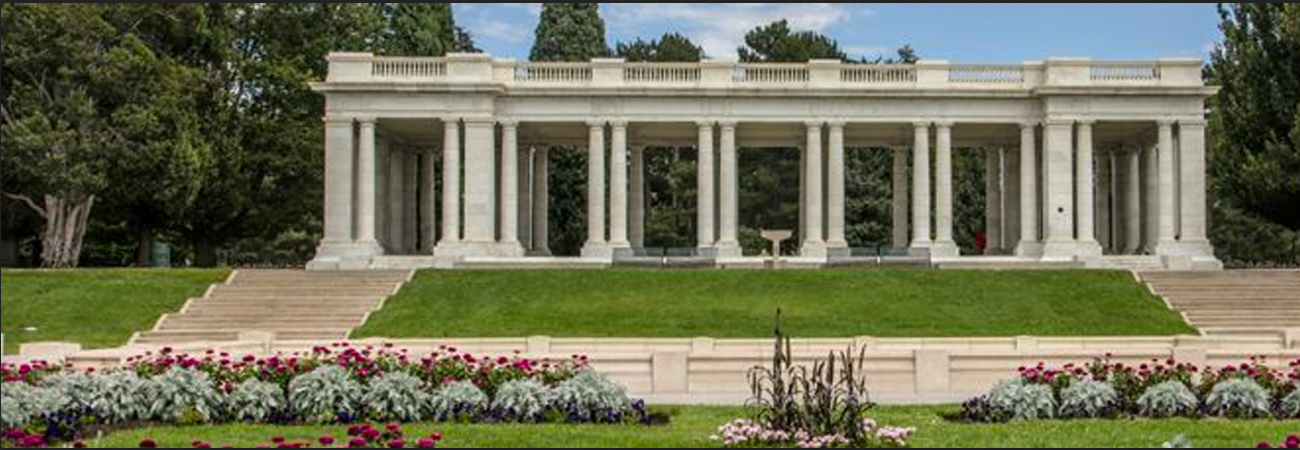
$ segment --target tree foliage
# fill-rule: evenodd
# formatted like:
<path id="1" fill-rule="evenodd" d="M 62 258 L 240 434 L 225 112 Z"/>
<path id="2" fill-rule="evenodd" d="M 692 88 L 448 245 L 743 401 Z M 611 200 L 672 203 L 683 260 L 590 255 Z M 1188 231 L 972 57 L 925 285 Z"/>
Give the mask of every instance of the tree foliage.
<path id="1" fill-rule="evenodd" d="M 705 57 L 703 49 L 685 36 L 677 33 L 666 33 L 659 38 L 646 41 L 638 38 L 630 42 L 617 44 L 614 52 L 615 56 L 622 58 L 630 62 L 698 62 Z"/>
<path id="2" fill-rule="evenodd" d="M 451 3 L 390 3 L 385 7 L 389 25 L 385 38 L 384 50 L 393 55 L 410 56 L 440 56 L 454 52 L 477 52 L 471 34 L 455 24 Z"/>
<path id="3" fill-rule="evenodd" d="M 1210 83 L 1221 87 L 1219 94 L 1211 100 L 1209 164 L 1209 188 L 1214 199 L 1212 237 L 1223 259 L 1249 263 L 1268 262 L 1296 264 L 1294 250 L 1289 258 L 1266 254 L 1259 249 L 1294 248 L 1300 236 L 1300 172 L 1300 5 L 1277 3 L 1273 4 L 1230 4 L 1219 7 L 1224 40 L 1214 50 L 1206 72 Z M 1265 232 L 1279 227 L 1291 232 Z"/>
<path id="4" fill-rule="evenodd" d="M 599 13 L 599 3 L 544 3 L 535 33 L 535 38 L 530 55 L 530 61 L 560 61 L 581 62 L 605 56 L 609 54 L 605 37 L 605 24 Z"/>

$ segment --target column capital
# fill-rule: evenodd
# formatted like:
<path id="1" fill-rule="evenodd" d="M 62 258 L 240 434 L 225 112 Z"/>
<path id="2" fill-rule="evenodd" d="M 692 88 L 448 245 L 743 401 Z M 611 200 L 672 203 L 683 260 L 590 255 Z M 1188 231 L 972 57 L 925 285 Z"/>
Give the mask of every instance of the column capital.
<path id="1" fill-rule="evenodd" d="M 932 122 L 928 121 L 914 121 L 911 123 L 914 128 L 929 128 L 932 124 Z"/>
<path id="2" fill-rule="evenodd" d="M 377 120 L 376 116 L 364 115 L 360 115 L 352 117 L 358 124 L 363 125 L 367 125 L 372 126 L 376 124 Z"/>
<path id="3" fill-rule="evenodd" d="M 439 117 L 439 120 L 448 126 L 456 124 L 462 119 L 456 116 L 445 116 L 443 117 Z"/>
<path id="4" fill-rule="evenodd" d="M 497 120 L 495 118 L 487 117 L 469 117 L 461 119 L 466 126 L 494 126 L 497 124 Z"/>
<path id="5" fill-rule="evenodd" d="M 938 128 L 952 128 L 956 123 L 952 120 L 939 120 L 934 122 L 934 125 Z"/>
<path id="6" fill-rule="evenodd" d="M 715 122 L 714 120 L 706 119 L 701 119 L 695 121 L 696 126 L 701 129 L 706 128 L 710 128 L 714 126 Z"/>
<path id="7" fill-rule="evenodd" d="M 1209 123 L 1206 119 L 1202 118 L 1197 118 L 1193 119 L 1180 119 L 1177 123 L 1181 126 L 1205 126 Z"/>
<path id="8" fill-rule="evenodd" d="M 1018 123 L 1019 127 L 1023 130 L 1028 129 L 1032 129 L 1038 127 L 1041 123 L 1038 121 L 1033 120 L 1029 121 L 1023 121 Z"/>
<path id="9" fill-rule="evenodd" d="M 1080 126 L 1091 126 L 1095 125 L 1096 121 L 1095 119 L 1089 119 L 1080 119 L 1076 121 L 1076 124 Z"/>
<path id="10" fill-rule="evenodd" d="M 351 124 L 354 120 L 354 118 L 350 116 L 336 115 L 326 115 L 322 117 L 322 122 L 329 124 L 339 125 L 346 124 Z"/>
<path id="11" fill-rule="evenodd" d="M 1175 119 L 1169 118 L 1161 118 L 1156 120 L 1157 124 L 1162 127 L 1171 127 L 1179 122 Z"/>
<path id="12" fill-rule="evenodd" d="M 588 119 L 585 123 L 589 128 L 602 127 L 606 125 L 606 121 L 602 119 Z"/>
<path id="13" fill-rule="evenodd" d="M 821 120 L 806 120 L 804 123 L 806 127 L 810 129 L 813 128 L 820 128 L 825 122 Z"/>
<path id="14" fill-rule="evenodd" d="M 1075 125 L 1075 121 L 1070 119 L 1052 118 L 1054 119 L 1047 119 L 1042 122 L 1044 126 L 1071 126 L 1071 127 Z"/>
<path id="15" fill-rule="evenodd" d="M 500 125 L 504 127 L 516 127 L 519 125 L 519 121 L 515 119 L 498 119 L 497 122 Z"/>
<path id="16" fill-rule="evenodd" d="M 728 119 L 726 120 L 719 120 L 717 123 L 719 127 L 724 128 L 735 128 L 738 124 L 737 120 Z"/>
<path id="17" fill-rule="evenodd" d="M 629 121 L 625 119 L 612 119 L 608 120 L 608 124 L 612 127 L 617 128 L 625 128 L 629 125 Z"/>
<path id="18" fill-rule="evenodd" d="M 844 128 L 847 124 L 847 120 L 841 119 L 834 119 L 826 121 L 826 125 L 829 127 L 834 128 Z"/>

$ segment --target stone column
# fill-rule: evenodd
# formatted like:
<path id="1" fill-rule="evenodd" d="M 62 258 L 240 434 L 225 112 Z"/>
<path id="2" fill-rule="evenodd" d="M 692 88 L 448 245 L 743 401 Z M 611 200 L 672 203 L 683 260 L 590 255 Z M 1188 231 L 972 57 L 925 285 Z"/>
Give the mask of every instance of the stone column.
<path id="1" fill-rule="evenodd" d="M 641 145 L 634 145 L 631 150 L 630 175 L 630 190 L 629 201 L 630 205 L 629 220 L 629 237 L 632 247 L 639 250 L 644 248 L 646 200 L 645 191 L 645 167 L 644 163 L 645 147 Z"/>
<path id="2" fill-rule="evenodd" d="M 588 121 L 589 135 L 588 149 L 587 222 L 588 239 L 582 251 L 582 257 L 609 257 L 605 226 L 606 222 L 606 188 L 605 175 L 607 167 L 605 157 L 607 153 L 604 136 L 605 126 L 604 121 Z"/>
<path id="3" fill-rule="evenodd" d="M 931 233 L 930 164 L 929 135 L 929 122 L 918 122 L 913 124 L 914 128 L 914 140 L 912 164 L 913 168 L 912 211 L 912 241 L 908 253 L 921 256 L 929 256 L 933 242 Z"/>
<path id="4" fill-rule="evenodd" d="M 716 226 L 715 221 L 716 213 L 714 201 L 715 197 L 715 180 L 713 122 L 702 121 L 697 123 L 698 128 L 697 165 L 698 172 L 697 207 L 697 241 L 701 254 L 712 256 L 716 242 L 714 233 Z"/>
<path id="5" fill-rule="evenodd" d="M 845 221 L 846 209 L 845 172 L 846 168 L 844 142 L 844 122 L 834 121 L 827 123 L 828 127 L 827 202 L 827 242 L 828 254 L 836 256 L 849 256 L 850 251 L 846 236 L 846 225 Z"/>
<path id="6" fill-rule="evenodd" d="M 1155 249 L 1158 241 L 1160 216 L 1159 199 L 1159 156 L 1158 149 L 1147 144 L 1141 149 L 1143 161 L 1140 176 L 1143 190 L 1141 199 L 1142 221 L 1142 252 L 1149 254 L 1155 254 Z"/>
<path id="7" fill-rule="evenodd" d="M 807 129 L 806 140 L 806 150 L 807 158 L 805 170 L 806 188 L 807 193 L 806 218 L 808 233 L 804 239 L 800 256 L 822 258 L 826 257 L 826 245 L 824 239 L 823 214 L 823 172 L 825 168 L 823 161 L 822 132 L 822 122 L 810 121 L 805 124 Z"/>
<path id="8" fill-rule="evenodd" d="M 1111 200 L 1112 184 L 1111 152 L 1103 152 L 1096 157 L 1097 191 L 1094 204 L 1096 221 L 1095 220 L 1097 237 L 1102 249 L 1103 254 L 1113 253 L 1112 210 Z"/>
<path id="9" fill-rule="evenodd" d="M 1177 200 L 1175 190 L 1175 153 L 1173 129 L 1174 122 L 1169 120 L 1161 120 L 1158 124 L 1158 165 L 1157 169 L 1158 177 L 1158 217 L 1157 238 L 1155 254 L 1168 255 L 1177 253 L 1177 237 L 1176 216 Z"/>
<path id="10" fill-rule="evenodd" d="M 358 120 L 359 128 L 357 156 L 357 185 L 356 192 L 357 198 L 356 225 L 358 243 L 367 246 L 378 246 L 376 235 L 377 212 L 376 205 L 376 171 L 375 118 L 362 118 Z"/>
<path id="11" fill-rule="evenodd" d="M 611 137 L 610 180 L 609 186 L 610 196 L 610 245 L 619 256 L 631 256 L 631 246 L 628 236 L 628 165 L 627 122 L 623 121 L 610 121 Z"/>
<path id="12" fill-rule="evenodd" d="M 1123 178 L 1125 194 L 1124 203 L 1125 242 L 1123 254 L 1137 254 L 1141 251 L 1142 233 L 1141 184 L 1142 180 L 1141 173 L 1141 148 L 1135 147 L 1124 152 Z"/>
<path id="13" fill-rule="evenodd" d="M 1005 147 L 1002 152 L 1003 158 L 1002 163 L 1003 169 L 1003 200 L 1002 247 L 1001 251 L 1007 254 L 1014 254 L 1014 250 L 1020 239 L 1020 164 L 1020 156 L 1017 150 Z"/>
<path id="14" fill-rule="evenodd" d="M 1075 236 L 1074 204 L 1075 200 L 1074 165 L 1072 160 L 1073 122 L 1054 120 L 1045 124 L 1044 157 L 1044 179 L 1047 233 L 1044 245 L 1044 259 L 1057 260 L 1073 260 L 1078 248 Z"/>
<path id="15" fill-rule="evenodd" d="M 516 213 L 519 219 L 517 230 L 521 245 L 526 250 L 532 249 L 532 200 L 531 189 L 533 185 L 532 175 L 532 145 L 521 144 L 516 156 L 517 162 L 516 174 L 518 178 L 517 183 L 516 198 L 518 199 Z"/>
<path id="16" fill-rule="evenodd" d="M 1093 120 L 1079 121 L 1077 127 L 1076 161 L 1075 166 L 1076 217 L 1075 221 L 1078 250 L 1076 256 L 1096 256 L 1101 255 L 1101 248 L 1096 238 L 1095 229 L 1095 205 L 1093 129 Z"/>
<path id="17" fill-rule="evenodd" d="M 500 226 L 499 256 L 523 256 L 523 248 L 519 240 L 519 168 L 518 123 L 514 121 L 500 121 L 501 131 L 501 154 L 500 158 L 501 168 L 500 186 L 499 193 L 501 197 L 499 204 Z"/>
<path id="18" fill-rule="evenodd" d="M 436 241 L 435 237 L 436 231 L 434 227 L 436 210 L 434 197 L 436 190 L 434 173 L 436 169 L 432 150 L 425 150 L 420 153 L 419 200 L 418 206 L 420 233 L 420 241 L 418 252 L 427 254 L 431 254 Z"/>
<path id="19" fill-rule="evenodd" d="M 983 254 L 990 255 L 997 254 L 1002 246 L 1003 197 L 1002 184 L 1002 149 L 998 148 L 986 152 L 985 177 L 986 203 L 985 208 L 985 228 L 986 244 Z"/>
<path id="20" fill-rule="evenodd" d="M 404 228 L 403 233 L 404 240 L 401 247 L 401 252 L 405 254 L 413 254 L 419 246 L 419 205 L 417 199 L 420 189 L 419 180 L 419 162 L 418 153 L 414 151 L 408 151 L 404 163 L 403 192 L 404 190 L 403 214 L 404 220 L 402 224 Z"/>
<path id="21" fill-rule="evenodd" d="M 935 175 L 935 240 L 932 250 L 932 255 L 936 256 L 953 257 L 958 256 L 959 251 L 953 238 L 953 220 L 954 216 L 953 207 L 951 130 L 953 124 L 949 122 L 936 122 Z"/>
<path id="22" fill-rule="evenodd" d="M 495 174 L 497 173 L 495 135 L 495 120 L 483 118 L 465 120 L 465 150 L 464 211 L 465 218 L 464 241 L 475 246 L 470 252 L 476 255 L 488 254 L 496 242 L 496 191 Z"/>
<path id="23" fill-rule="evenodd" d="M 1181 173 L 1181 226 L 1180 241 L 1185 250 L 1192 255 L 1213 257 L 1212 249 L 1207 238 L 1207 230 L 1205 164 L 1205 124 L 1203 120 L 1185 120 L 1179 122 L 1179 142 Z"/>
<path id="24" fill-rule="evenodd" d="M 354 125 L 351 118 L 326 117 L 325 122 L 325 168 L 324 233 L 323 246 L 335 244 L 350 244 L 353 240 L 353 181 L 355 148 L 354 147 Z"/>
<path id="25" fill-rule="evenodd" d="M 716 245 L 717 256 L 727 258 L 740 257 L 742 252 L 738 240 L 738 161 L 736 137 L 736 122 L 725 121 L 719 123 L 720 169 L 719 175 L 720 197 L 720 220 L 719 238 Z"/>
<path id="26" fill-rule="evenodd" d="M 892 238 L 893 252 L 897 254 L 905 254 L 909 244 L 908 199 L 908 149 L 900 146 L 891 149 L 892 157 Z"/>
<path id="27" fill-rule="evenodd" d="M 1036 123 L 1023 123 L 1019 126 L 1021 130 L 1019 158 L 1019 201 L 1020 211 L 1019 216 L 1020 226 L 1019 239 L 1016 249 L 1016 255 L 1024 257 L 1042 257 L 1042 245 L 1040 241 L 1039 202 L 1037 167 L 1037 140 L 1035 131 Z"/>
<path id="28" fill-rule="evenodd" d="M 797 147 L 800 156 L 798 177 L 799 179 L 799 193 L 798 208 L 799 212 L 798 239 L 802 242 L 809 234 L 809 230 L 807 226 L 807 198 L 808 192 L 807 169 L 807 161 L 808 157 L 805 143 Z"/>
<path id="29" fill-rule="evenodd" d="M 549 243 L 549 147 L 543 145 L 536 150 L 534 157 L 533 196 L 532 206 L 533 210 L 532 226 L 533 224 L 531 255 L 536 256 L 550 256 Z"/>
<path id="30" fill-rule="evenodd" d="M 460 136 L 460 127 L 457 118 L 445 118 L 444 123 L 443 166 L 443 178 L 442 233 L 440 244 L 456 244 L 460 242 L 460 199 L 461 193 L 460 172 L 461 143 Z"/>
<path id="31" fill-rule="evenodd" d="M 387 224 L 388 234 L 388 249 L 394 253 L 402 253 L 405 241 L 406 201 L 405 195 L 406 157 L 408 153 L 390 148 L 388 161 L 389 165 L 387 174 L 388 200 L 387 206 L 389 220 Z"/>

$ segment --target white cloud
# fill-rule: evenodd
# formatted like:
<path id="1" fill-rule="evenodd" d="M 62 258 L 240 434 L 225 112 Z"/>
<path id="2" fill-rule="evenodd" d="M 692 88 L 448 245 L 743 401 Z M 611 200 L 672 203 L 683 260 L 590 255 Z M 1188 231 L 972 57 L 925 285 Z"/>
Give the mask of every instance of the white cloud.
<path id="1" fill-rule="evenodd" d="M 793 29 L 824 32 L 831 26 L 847 21 L 852 13 L 842 4 L 830 3 L 738 3 L 734 4 L 674 3 L 617 3 L 606 8 L 606 19 L 609 26 L 621 30 L 654 30 L 655 36 L 644 36 L 648 38 L 657 37 L 659 30 L 676 31 L 686 35 L 701 45 L 710 57 L 721 59 L 734 59 L 736 50 L 743 42 L 744 34 L 757 26 L 788 18 Z M 857 9 L 856 14 L 873 15 L 869 9 Z"/>

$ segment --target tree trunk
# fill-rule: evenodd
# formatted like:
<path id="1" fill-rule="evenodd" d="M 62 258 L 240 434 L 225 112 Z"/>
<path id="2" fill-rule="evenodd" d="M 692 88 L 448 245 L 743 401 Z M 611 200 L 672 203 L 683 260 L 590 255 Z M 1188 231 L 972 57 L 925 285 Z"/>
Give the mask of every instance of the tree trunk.
<path id="1" fill-rule="evenodd" d="M 138 243 L 136 253 L 136 259 L 135 266 L 140 267 L 147 267 L 151 266 L 151 254 L 153 247 L 154 236 L 149 231 L 141 231 L 138 236 Z"/>
<path id="2" fill-rule="evenodd" d="M 195 266 L 207 268 L 216 267 L 218 263 L 217 258 L 216 248 L 211 239 L 205 237 L 198 239 L 195 243 Z"/>
<path id="3" fill-rule="evenodd" d="M 44 211 L 38 210 L 46 219 L 46 225 L 42 237 L 42 266 L 48 268 L 72 268 L 78 265 L 89 215 L 95 200 L 95 196 L 89 196 L 82 202 L 71 201 L 46 195 Z"/>

